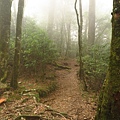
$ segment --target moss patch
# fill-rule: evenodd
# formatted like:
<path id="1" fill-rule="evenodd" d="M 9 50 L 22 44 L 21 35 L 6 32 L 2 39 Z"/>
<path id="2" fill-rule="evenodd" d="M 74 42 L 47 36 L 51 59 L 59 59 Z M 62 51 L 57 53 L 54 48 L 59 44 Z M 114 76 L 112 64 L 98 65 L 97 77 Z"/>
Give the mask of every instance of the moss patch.
<path id="1" fill-rule="evenodd" d="M 40 88 L 36 91 L 39 93 L 39 97 L 45 97 L 52 92 L 56 90 L 57 86 L 56 82 L 52 82 L 51 84 L 46 87 L 42 88 Z"/>

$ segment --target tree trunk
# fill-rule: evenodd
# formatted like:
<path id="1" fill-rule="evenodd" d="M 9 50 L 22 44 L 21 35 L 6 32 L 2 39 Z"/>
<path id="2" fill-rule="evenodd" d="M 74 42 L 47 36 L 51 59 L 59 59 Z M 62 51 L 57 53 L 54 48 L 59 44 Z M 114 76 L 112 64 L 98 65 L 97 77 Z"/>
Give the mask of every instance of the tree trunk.
<path id="1" fill-rule="evenodd" d="M 0 0 L 0 80 L 1 82 L 5 82 L 7 78 L 8 71 L 7 70 L 8 55 L 9 47 L 10 33 L 11 17 L 11 4 L 12 4 L 11 0 Z"/>
<path id="2" fill-rule="evenodd" d="M 87 90 L 87 86 L 85 80 L 83 67 L 82 54 L 82 27 L 83 23 L 82 14 L 82 5 L 81 0 L 79 0 L 80 13 L 80 17 L 79 15 L 76 7 L 77 5 L 77 0 L 75 0 L 75 10 L 77 18 L 78 30 L 78 39 L 79 53 L 79 62 L 80 60 L 79 65 L 80 65 L 79 74 L 80 79 L 83 80 L 84 90 L 86 91 Z"/>
<path id="3" fill-rule="evenodd" d="M 86 18 L 85 22 L 85 26 L 84 37 L 85 42 L 87 42 L 88 38 L 88 20 Z"/>
<path id="4" fill-rule="evenodd" d="M 14 87 L 12 88 L 17 89 L 18 85 L 17 79 L 18 79 L 19 70 L 20 58 L 20 54 L 21 42 L 22 28 L 22 22 L 23 16 L 24 4 L 24 0 L 19 0 L 18 7 L 17 20 L 16 29 L 16 33 L 15 48 L 14 63 L 13 72 L 11 82 L 11 87 Z"/>
<path id="5" fill-rule="evenodd" d="M 50 3 L 49 13 L 48 20 L 48 28 L 47 26 L 48 36 L 51 38 L 49 39 L 53 39 L 53 32 L 54 22 L 54 18 L 55 8 L 56 0 L 50 0 L 49 4 Z"/>
<path id="6" fill-rule="evenodd" d="M 66 58 L 70 57 L 70 53 L 71 43 L 71 22 L 69 22 L 69 24 L 68 22 L 66 26 L 67 30 L 67 36 L 66 47 L 66 51 L 65 56 Z"/>
<path id="7" fill-rule="evenodd" d="M 109 67 L 108 73 L 102 89 L 99 99 L 98 109 L 97 114 L 95 120 L 120 120 L 120 1 L 118 0 L 113 0 L 113 8 L 112 25 L 112 36 L 111 47 L 111 51 Z"/>
<path id="8" fill-rule="evenodd" d="M 63 34 L 65 30 L 64 29 L 64 18 L 62 18 L 62 20 L 60 28 L 60 43 L 58 45 L 60 46 L 58 46 L 60 54 L 60 56 L 62 56 L 64 52 L 64 35 Z"/>
<path id="9" fill-rule="evenodd" d="M 16 7 L 16 1 L 14 0 L 12 3 L 13 8 L 11 20 L 11 36 L 15 36 L 16 32 L 16 18 L 17 14 L 16 10 L 17 12 Z"/>
<path id="10" fill-rule="evenodd" d="M 95 37 L 95 0 L 89 0 L 89 20 L 88 33 L 88 45 L 90 46 L 94 45 Z"/>

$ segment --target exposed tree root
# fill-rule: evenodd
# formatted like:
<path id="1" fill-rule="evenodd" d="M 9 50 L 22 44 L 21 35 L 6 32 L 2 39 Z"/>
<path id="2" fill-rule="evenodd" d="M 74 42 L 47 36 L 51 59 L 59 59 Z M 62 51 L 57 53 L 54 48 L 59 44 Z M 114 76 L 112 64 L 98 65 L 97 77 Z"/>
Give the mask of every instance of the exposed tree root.
<path id="1" fill-rule="evenodd" d="M 28 116 L 30 115 L 20 115 L 22 116 L 18 116 L 15 120 L 23 120 L 21 119 L 30 120 L 50 120 L 42 116 L 36 115 L 31 116 L 33 115 Z"/>

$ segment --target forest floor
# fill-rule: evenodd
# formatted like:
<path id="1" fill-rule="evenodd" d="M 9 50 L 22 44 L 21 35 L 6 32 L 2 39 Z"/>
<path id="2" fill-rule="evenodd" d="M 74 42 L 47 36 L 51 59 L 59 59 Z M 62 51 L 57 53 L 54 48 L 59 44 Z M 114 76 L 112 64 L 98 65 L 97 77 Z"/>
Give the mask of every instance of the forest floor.
<path id="1" fill-rule="evenodd" d="M 4 103 L 0 105 L 0 120 L 48 120 L 94 120 L 94 118 L 96 111 L 96 96 L 97 95 L 92 92 L 86 92 L 82 90 L 82 85 L 78 79 L 77 74 L 77 72 L 79 68 L 76 61 L 74 60 L 63 60 L 65 61 L 60 61 L 60 63 L 58 63 L 71 69 L 57 69 L 55 72 L 56 80 L 58 88 L 54 91 L 45 97 L 39 99 L 41 100 L 37 101 L 36 96 L 29 95 L 25 96 L 24 94 L 20 95 L 21 92 L 17 91 L 18 94 L 14 95 L 19 99 L 10 100 L 10 99 Z M 33 85 L 29 86 L 30 91 L 25 91 L 27 92 L 31 92 L 31 91 L 35 92 L 35 90 L 33 86 L 37 87 L 37 84 L 33 83 L 28 83 Z M 8 92 L 7 94 L 12 95 L 15 93 L 11 92 L 12 93 Z M 27 83 L 23 83 L 27 85 L 29 84 Z"/>
<path id="2" fill-rule="evenodd" d="M 50 106 L 55 109 L 66 113 L 70 115 L 75 119 L 73 120 L 94 120 L 94 118 L 96 111 L 96 98 L 95 94 L 88 92 L 86 92 L 82 90 L 82 86 L 79 79 L 78 81 L 78 78 L 77 73 L 79 69 L 79 67 L 76 62 L 75 60 L 71 60 L 67 61 L 63 61 L 62 65 L 66 64 L 72 69 L 67 70 L 65 69 L 57 70 L 56 73 L 58 84 L 59 88 L 53 93 L 49 96 L 43 99 L 42 98 L 42 102 Z"/>

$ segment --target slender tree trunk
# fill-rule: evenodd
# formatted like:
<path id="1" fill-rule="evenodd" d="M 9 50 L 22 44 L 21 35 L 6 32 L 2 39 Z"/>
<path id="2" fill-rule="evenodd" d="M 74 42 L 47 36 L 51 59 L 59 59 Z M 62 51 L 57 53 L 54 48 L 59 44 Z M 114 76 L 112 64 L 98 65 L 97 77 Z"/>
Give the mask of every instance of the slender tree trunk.
<path id="1" fill-rule="evenodd" d="M 89 20 L 88 33 L 88 45 L 90 46 L 94 45 L 95 39 L 95 0 L 89 0 Z"/>
<path id="2" fill-rule="evenodd" d="M 50 3 L 49 13 L 48 20 L 48 27 L 47 28 L 48 34 L 51 40 L 52 38 L 53 40 L 53 33 L 54 21 L 55 7 L 56 0 L 50 0 L 49 4 Z"/>
<path id="3" fill-rule="evenodd" d="M 14 0 L 12 4 L 13 6 L 13 10 L 11 20 L 11 32 L 12 36 L 15 36 L 16 32 L 16 18 L 17 14 L 16 9 L 16 1 Z"/>
<path id="4" fill-rule="evenodd" d="M 102 89 L 99 99 L 98 109 L 97 114 L 95 120 L 120 120 L 120 1 L 118 0 L 113 0 L 113 8 L 112 25 L 112 36 L 111 47 L 111 51 L 109 67 L 108 73 Z"/>
<path id="5" fill-rule="evenodd" d="M 11 17 L 11 7 L 12 1 L 10 0 L 0 0 L 0 80 L 1 82 L 5 82 L 7 78 L 8 72 L 7 70 L 8 56 L 9 47 L 10 33 Z"/>
<path id="6" fill-rule="evenodd" d="M 79 53 L 79 62 L 80 60 L 79 65 L 80 65 L 79 74 L 80 79 L 83 80 L 84 86 L 84 90 L 87 90 L 87 87 L 84 76 L 83 64 L 82 57 L 82 27 L 83 23 L 82 14 L 82 5 L 81 0 L 79 0 L 80 13 L 80 17 L 77 10 L 77 6 L 76 8 L 77 4 L 77 0 L 75 0 L 75 10 L 77 18 L 78 30 L 78 39 Z"/>
<path id="7" fill-rule="evenodd" d="M 65 56 L 68 57 L 70 56 L 70 52 L 68 51 L 70 51 L 71 41 L 71 23 L 70 21 L 67 25 L 67 38 L 66 47 L 66 51 Z"/>
<path id="8" fill-rule="evenodd" d="M 20 60 L 20 54 L 21 42 L 22 28 L 22 21 L 23 17 L 24 5 L 24 0 L 19 0 L 18 7 L 17 20 L 16 29 L 16 33 L 15 48 L 14 63 L 13 72 L 11 82 L 11 87 L 14 87 L 12 88 L 17 89 L 18 85 L 17 79 L 18 79 L 19 70 Z"/>
<path id="9" fill-rule="evenodd" d="M 88 38 L 87 33 L 88 35 L 88 20 L 86 19 L 85 23 L 85 27 L 84 38 L 87 43 Z"/>

